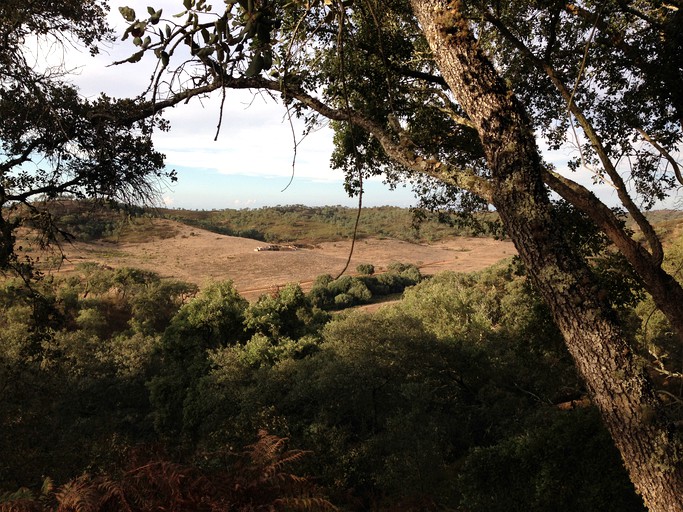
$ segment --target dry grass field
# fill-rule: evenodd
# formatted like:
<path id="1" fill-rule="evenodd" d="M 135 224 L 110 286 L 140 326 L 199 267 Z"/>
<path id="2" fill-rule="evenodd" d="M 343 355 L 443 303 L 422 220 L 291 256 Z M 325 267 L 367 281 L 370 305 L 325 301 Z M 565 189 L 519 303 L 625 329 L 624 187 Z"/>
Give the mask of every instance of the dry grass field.
<path id="1" fill-rule="evenodd" d="M 50 272 L 69 273 L 80 263 L 95 262 L 115 268 L 128 266 L 154 271 L 166 278 L 173 278 L 202 285 L 209 281 L 231 279 L 244 297 L 252 299 L 290 282 L 300 283 L 304 289 L 320 274 L 336 275 L 344 268 L 351 246 L 351 241 L 322 243 L 318 245 L 293 251 L 254 251 L 258 247 L 266 244 L 255 240 L 221 235 L 168 220 L 148 219 L 149 228 L 140 230 L 135 235 L 123 236 L 120 240 L 67 244 L 63 248 L 65 259 L 58 268 L 46 269 Z M 379 273 L 392 262 L 411 263 L 417 265 L 425 275 L 447 270 L 467 272 L 482 269 L 516 253 L 512 242 L 481 238 L 459 237 L 431 245 L 414 244 L 390 239 L 362 239 L 357 241 L 349 269 L 352 274 L 359 263 L 372 263 Z M 44 256 L 42 262 L 58 259 Z"/>

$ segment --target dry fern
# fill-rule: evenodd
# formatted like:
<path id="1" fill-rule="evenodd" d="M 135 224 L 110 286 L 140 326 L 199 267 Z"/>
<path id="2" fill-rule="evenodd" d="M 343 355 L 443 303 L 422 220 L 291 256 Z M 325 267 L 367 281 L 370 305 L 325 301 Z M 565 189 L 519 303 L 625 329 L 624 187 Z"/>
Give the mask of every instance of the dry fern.
<path id="1" fill-rule="evenodd" d="M 195 466 L 179 464 L 165 460 L 155 460 L 139 463 L 116 479 L 105 475 L 94 477 L 85 474 L 55 489 L 51 481 L 45 480 L 39 499 L 27 489 L 20 489 L 14 493 L 0 496 L 0 512 L 223 512 L 332 511 L 337 510 L 329 501 L 320 496 L 319 490 L 309 478 L 293 474 L 287 468 L 309 453 L 301 450 L 285 450 L 286 439 L 260 431 L 257 442 L 247 447 L 241 459 L 221 470 L 203 470 Z"/>
<path id="2" fill-rule="evenodd" d="M 0 494 L 0 512 L 41 512 L 46 509 L 44 502 L 48 499 L 54 488 L 53 481 L 49 478 L 45 478 L 41 487 L 41 494 L 37 499 L 30 489 L 23 487 L 14 492 Z"/>
<path id="3" fill-rule="evenodd" d="M 259 430 L 257 443 L 247 446 L 245 453 L 247 464 L 243 470 L 238 472 L 240 476 L 237 481 L 236 490 L 242 490 L 240 502 L 252 504 L 255 508 L 242 508 L 238 510 L 254 510 L 273 511 L 282 510 L 327 511 L 337 509 L 329 501 L 319 496 L 319 490 L 309 478 L 298 476 L 285 469 L 311 453 L 303 450 L 285 450 L 287 439 L 269 434 L 264 430 Z"/>
<path id="4" fill-rule="evenodd" d="M 75 479 L 59 488 L 55 493 L 55 497 L 58 503 L 57 512 L 96 512 L 98 500 L 96 489 L 93 485 L 88 475 L 83 475 Z"/>

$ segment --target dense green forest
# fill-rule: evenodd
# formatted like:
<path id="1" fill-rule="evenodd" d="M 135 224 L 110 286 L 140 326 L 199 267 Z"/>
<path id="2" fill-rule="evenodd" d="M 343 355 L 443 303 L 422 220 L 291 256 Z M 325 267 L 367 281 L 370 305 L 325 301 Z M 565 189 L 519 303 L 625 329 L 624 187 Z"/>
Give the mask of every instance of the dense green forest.
<path id="1" fill-rule="evenodd" d="M 210 510 L 221 503 L 235 507 L 270 506 L 284 510 L 513 510 L 644 510 L 592 405 L 545 307 L 529 285 L 523 268 L 516 259 L 476 274 L 442 273 L 424 281 L 415 267 L 396 265 L 380 282 L 367 264 L 362 276 L 337 280 L 321 275 L 308 294 L 293 284 L 250 304 L 238 295 L 230 282 L 217 282 L 203 289 L 138 270 L 84 265 L 74 276 L 45 278 L 28 289 L 19 279 L 5 279 L 0 290 L 0 418 L 3 434 L 0 440 L 0 509 L 31 510 L 57 502 L 115 510 L 140 507 L 143 499 L 171 510 Z M 629 324 L 643 363 L 652 369 L 675 417 L 680 415 L 681 359 L 669 326 L 638 286 L 617 272 L 611 253 L 602 253 L 594 262 L 603 282 L 620 298 L 614 308 Z M 401 301 L 372 314 L 350 309 L 329 313 L 389 290 L 390 283 L 407 288 Z M 683 237 L 670 244 L 667 266 L 678 269 L 683 263 Z M 663 360 L 672 373 L 657 373 Z M 243 486 L 241 494 L 227 488 Z"/>

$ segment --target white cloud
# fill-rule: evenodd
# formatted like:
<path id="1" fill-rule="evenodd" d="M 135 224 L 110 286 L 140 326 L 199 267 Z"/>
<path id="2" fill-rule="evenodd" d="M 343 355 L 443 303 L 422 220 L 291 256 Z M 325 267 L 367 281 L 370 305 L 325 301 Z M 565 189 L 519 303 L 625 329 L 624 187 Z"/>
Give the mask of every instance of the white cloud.
<path id="1" fill-rule="evenodd" d="M 219 118 L 219 97 L 207 99 L 201 108 L 197 105 L 173 109 L 165 115 L 171 122 L 171 132 L 158 134 L 155 138 L 156 147 L 167 156 L 166 165 L 209 169 L 225 174 L 259 175 L 266 176 L 290 176 L 292 172 L 292 160 L 294 156 L 294 142 L 289 122 L 282 119 L 284 108 L 271 101 L 266 104 L 259 97 L 246 108 L 251 96 L 248 91 L 229 91 L 230 102 L 225 105 L 220 133 L 216 142 L 214 139 Z M 319 179 L 325 181 L 341 179 L 341 173 L 329 171 L 329 159 L 333 148 L 331 131 L 327 129 L 317 131 L 302 139 L 303 124 L 297 119 L 293 120 L 297 143 L 295 175 L 303 177 Z"/>
<path id="2" fill-rule="evenodd" d="M 210 170 L 229 175 L 268 176 L 289 177 L 292 173 L 292 160 L 294 155 L 292 133 L 284 107 L 266 95 L 254 91 L 232 90 L 227 92 L 219 138 L 214 142 L 221 106 L 221 95 L 217 90 L 209 97 L 197 99 L 168 110 L 163 114 L 171 123 L 171 132 L 154 134 L 156 148 L 166 155 L 166 165 L 170 168 L 179 167 Z M 154 56 L 145 56 L 139 63 L 110 66 L 113 61 L 128 58 L 136 49 L 129 40 L 119 41 L 127 24 L 118 11 L 118 6 L 127 5 L 136 10 L 139 17 L 146 16 L 148 1 L 122 0 L 112 4 L 109 20 L 116 32 L 118 40 L 112 47 L 102 49 L 101 54 L 92 59 L 87 51 L 70 50 L 67 55 L 67 67 L 79 69 L 73 80 L 85 97 L 95 97 L 101 92 L 117 97 L 133 97 L 147 90 L 155 61 Z M 326 181 L 343 179 L 341 173 L 329 171 L 329 159 L 333 148 L 331 131 L 325 128 L 310 134 L 306 139 L 300 140 L 304 126 L 300 120 L 293 119 L 298 144 L 295 172 L 296 176 Z M 152 8 L 164 8 L 164 18 L 183 10 L 180 0 L 151 1 Z"/>

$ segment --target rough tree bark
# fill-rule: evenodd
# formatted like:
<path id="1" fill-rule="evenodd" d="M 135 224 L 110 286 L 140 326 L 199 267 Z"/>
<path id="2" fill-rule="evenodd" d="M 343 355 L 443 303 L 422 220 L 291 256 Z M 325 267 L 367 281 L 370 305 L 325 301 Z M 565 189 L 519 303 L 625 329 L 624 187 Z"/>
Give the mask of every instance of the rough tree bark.
<path id="1" fill-rule="evenodd" d="M 563 233 L 557 230 L 548 196 L 542 181 L 543 167 L 530 122 L 523 107 L 501 79 L 478 47 L 466 20 L 460 14 L 458 3 L 444 0 L 411 0 L 411 4 L 426 36 L 441 72 L 456 98 L 477 128 L 492 175 L 492 201 L 538 289 L 548 304 L 569 350 L 616 445 L 633 482 L 648 508 L 654 512 L 683 511 L 683 467 L 679 433 L 665 421 L 666 416 L 649 380 L 635 360 L 631 349 L 613 316 L 611 309 L 598 288 L 585 261 L 569 245 Z"/>

